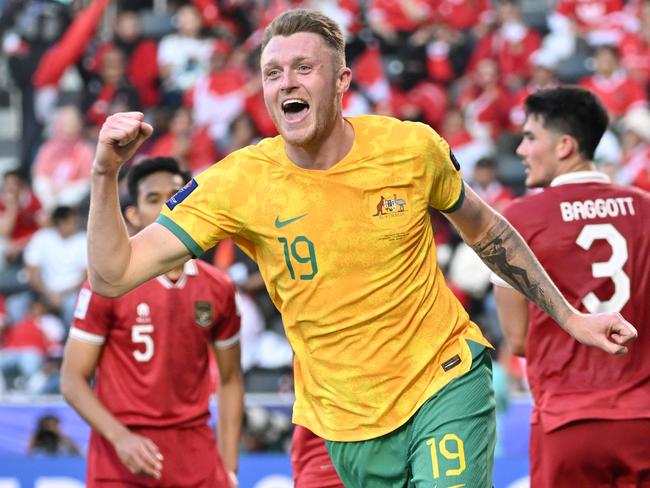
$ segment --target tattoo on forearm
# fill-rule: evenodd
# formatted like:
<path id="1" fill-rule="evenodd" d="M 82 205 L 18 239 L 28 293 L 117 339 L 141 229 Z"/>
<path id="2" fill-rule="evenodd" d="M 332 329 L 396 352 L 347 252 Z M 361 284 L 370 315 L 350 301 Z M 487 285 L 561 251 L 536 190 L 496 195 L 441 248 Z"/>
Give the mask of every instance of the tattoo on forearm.
<path id="1" fill-rule="evenodd" d="M 544 273 L 536 259 L 527 247 L 520 236 L 504 221 L 500 220 L 484 238 L 471 246 L 488 266 L 493 271 L 519 291 L 527 298 L 535 303 L 548 314 L 557 319 L 558 312 L 554 300 L 547 296 L 540 280 L 544 278 Z M 526 269 L 512 263 L 515 256 L 520 263 L 527 265 Z"/>

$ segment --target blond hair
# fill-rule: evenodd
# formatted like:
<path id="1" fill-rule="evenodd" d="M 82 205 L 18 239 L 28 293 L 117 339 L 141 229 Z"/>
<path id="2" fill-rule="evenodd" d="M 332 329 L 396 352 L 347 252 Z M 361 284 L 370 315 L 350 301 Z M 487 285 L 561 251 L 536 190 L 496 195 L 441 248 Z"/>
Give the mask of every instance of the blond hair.
<path id="1" fill-rule="evenodd" d="M 293 34 L 305 32 L 319 35 L 323 40 L 336 54 L 341 66 L 345 66 L 345 40 L 342 31 L 336 22 L 329 17 L 315 10 L 301 9 L 294 9 L 286 12 L 275 18 L 269 26 L 265 29 L 261 46 L 263 50 L 271 39 L 276 36 L 283 36 L 287 37 Z"/>

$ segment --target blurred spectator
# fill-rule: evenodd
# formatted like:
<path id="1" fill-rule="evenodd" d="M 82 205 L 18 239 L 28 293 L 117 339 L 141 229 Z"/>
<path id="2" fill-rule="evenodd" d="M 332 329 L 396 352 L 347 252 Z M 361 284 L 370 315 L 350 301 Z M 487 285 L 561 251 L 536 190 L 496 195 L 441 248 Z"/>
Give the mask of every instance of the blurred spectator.
<path id="1" fill-rule="evenodd" d="M 226 154 L 229 154 L 234 151 L 250 145 L 252 145 L 259 141 L 259 135 L 253 122 L 247 114 L 242 114 L 231 123 L 229 131 L 229 145 L 226 149 Z"/>
<path id="2" fill-rule="evenodd" d="M 33 291 L 42 295 L 48 305 L 59 313 L 67 329 L 71 322 L 78 290 L 86 278 L 86 234 L 79 229 L 80 217 L 77 209 L 62 206 L 55 208 L 51 215 L 52 227 L 44 228 L 36 232 L 25 249 L 24 258 L 30 286 Z M 7 301 L 7 308 L 11 318 L 15 320 L 23 316 L 32 297 L 27 292 L 10 296 Z"/>
<path id="3" fill-rule="evenodd" d="M 544 49 L 552 51 L 561 59 L 573 56 L 579 42 L 585 42 L 590 46 L 595 47 L 606 44 L 617 44 L 620 40 L 625 29 L 633 29 L 635 25 L 634 18 L 623 10 L 624 0 L 558 0 L 555 5 L 555 9 L 548 15 L 548 25 L 551 32 L 544 40 Z"/>
<path id="4" fill-rule="evenodd" d="M 37 424 L 36 429 L 30 440 L 28 448 L 28 454 L 61 455 L 81 455 L 81 451 L 74 441 L 63 433 L 60 428 L 60 421 L 58 417 L 50 414 L 46 414 L 39 418 Z"/>
<path id="5" fill-rule="evenodd" d="M 541 45 L 541 37 L 539 33 L 532 29 L 525 23 L 517 0 L 499 0 L 497 9 L 498 21 L 493 31 L 489 32 L 478 41 L 471 58 L 469 70 L 474 70 L 479 62 L 486 58 L 496 60 L 499 72 L 505 86 L 512 90 L 520 88 L 530 77 L 531 71 L 528 61 L 532 53 L 536 51 Z"/>
<path id="6" fill-rule="evenodd" d="M 25 390 L 28 382 L 35 373 L 37 373 L 48 356 L 60 356 L 64 337 L 64 327 L 59 318 L 50 314 L 45 301 L 37 295 L 29 305 L 27 313 L 24 318 L 11 325 L 5 325 L 0 352 L 0 369 L 8 389 Z"/>
<path id="7" fill-rule="evenodd" d="M 621 56 L 621 64 L 635 81 L 645 88 L 647 94 L 650 89 L 650 1 L 642 0 L 639 3 L 638 14 L 640 21 L 640 25 L 638 31 L 628 32 L 623 39 L 619 48 Z"/>
<path id="8" fill-rule="evenodd" d="M 212 40 L 201 37 L 203 25 L 201 15 L 193 5 L 186 5 L 179 8 L 175 17 L 177 32 L 163 37 L 159 43 L 157 58 L 161 77 L 163 84 L 163 104 L 180 106 L 183 93 L 196 83 L 198 79 L 208 71 L 209 62 L 212 51 Z"/>
<path id="9" fill-rule="evenodd" d="M 109 48 L 103 54 L 99 76 L 88 82 L 82 96 L 82 108 L 87 122 L 93 127 L 93 131 L 97 132 L 108 116 L 116 111 L 112 106 L 118 104 L 122 110 L 141 110 L 140 98 L 136 89 L 126 77 L 127 61 L 122 51 L 116 48 Z"/>
<path id="10" fill-rule="evenodd" d="M 474 168 L 472 180 L 472 187 L 477 194 L 498 212 L 501 212 L 505 205 L 512 200 L 515 196 L 512 190 L 502 184 L 497 178 L 497 161 L 491 158 L 480 158 L 477 162 Z"/>
<path id="11" fill-rule="evenodd" d="M 30 187 L 28 179 L 21 170 L 11 170 L 4 173 L 2 191 L 0 195 L 0 235 L 3 241 L 2 246 L 4 253 L 0 260 L 4 265 L 20 263 L 22 259 L 22 252 L 34 233 L 38 230 L 43 219 L 41 203 Z"/>
<path id="12" fill-rule="evenodd" d="M 218 160 L 218 155 L 213 142 L 208 133 L 207 128 L 193 124 L 192 115 L 189 109 L 182 107 L 176 110 L 170 122 L 168 130 L 155 141 L 148 152 L 148 157 L 169 156 L 176 158 L 180 163 L 183 169 L 195 174 L 207 168 Z"/>
<path id="13" fill-rule="evenodd" d="M 630 112 L 622 119 L 622 136 L 624 156 L 624 163 L 617 176 L 617 180 L 622 184 L 638 186 L 650 192 L 650 110 L 646 109 L 638 109 Z"/>
<path id="14" fill-rule="evenodd" d="M 402 89 L 408 90 L 424 77 L 427 71 L 426 60 L 426 47 L 425 42 L 428 37 L 427 33 L 434 13 L 433 8 L 434 4 L 433 0 L 370 0 L 368 4 L 367 17 L 368 24 L 379 43 L 382 56 L 385 58 L 388 78 L 394 84 L 399 84 Z"/>
<path id="15" fill-rule="evenodd" d="M 114 35 L 111 40 L 101 43 L 96 50 L 89 52 L 84 62 L 84 67 L 97 76 L 100 74 L 104 56 L 108 52 L 115 49 L 119 50 L 127 61 L 126 76 L 131 85 L 137 90 L 142 108 L 146 109 L 157 105 L 160 99 L 159 74 L 157 59 L 158 46 L 154 40 L 142 37 L 140 16 L 137 12 L 126 10 L 118 13 L 114 26 Z"/>
<path id="16" fill-rule="evenodd" d="M 527 96 L 539 90 L 553 88 L 559 84 L 556 74 L 556 70 L 558 61 L 555 56 L 547 51 L 538 50 L 531 54 L 529 61 L 531 68 L 531 77 L 528 83 L 514 94 L 509 115 L 510 126 L 511 130 L 518 131 L 520 130 L 525 120 L 524 101 Z"/>
<path id="17" fill-rule="evenodd" d="M 88 195 L 91 168 L 93 156 L 93 148 L 84 137 L 81 114 L 75 106 L 65 106 L 58 109 L 53 118 L 51 137 L 43 144 L 37 155 L 33 169 L 34 190 L 45 209 L 49 211 L 58 205 L 77 205 Z"/>
<path id="18" fill-rule="evenodd" d="M 464 112 L 459 108 L 454 106 L 449 108 L 445 113 L 443 122 L 440 131 L 441 135 L 445 138 L 460 164 L 466 178 L 471 178 L 473 173 L 473 169 L 477 161 L 494 153 L 494 144 L 490 141 L 477 139 L 470 134 L 465 125 Z"/>
<path id="19" fill-rule="evenodd" d="M 459 94 L 458 103 L 465 113 L 465 118 L 467 129 L 477 140 L 495 141 L 508 126 L 510 101 L 509 96 L 501 82 L 498 66 L 494 60 L 486 58 L 478 62 L 476 69 L 464 82 Z"/>
<path id="20" fill-rule="evenodd" d="M 352 82 L 348 90 L 343 94 L 342 101 L 342 108 L 344 117 L 351 116 L 364 115 L 372 113 L 371 106 L 368 99 L 366 97 L 358 88 L 354 82 Z"/>
<path id="21" fill-rule="evenodd" d="M 188 94 L 188 98 L 193 108 L 193 116 L 196 124 L 207 127 L 211 138 L 222 153 L 227 143 L 229 126 L 234 119 L 244 112 L 247 97 L 256 92 L 257 84 L 251 81 L 251 76 L 244 64 L 244 60 L 239 56 L 232 56 L 232 47 L 229 42 L 223 39 L 214 41 L 210 61 L 210 72 L 198 78 L 193 88 Z"/>
<path id="22" fill-rule="evenodd" d="M 64 3 L 51 0 L 27 0 L 13 3 L 6 13 L 5 23 L 11 25 L 11 29 L 5 36 L 2 48 L 8 60 L 9 73 L 21 95 L 20 165 L 23 169 L 29 170 L 37 149 L 41 142 L 44 121 L 37 118 L 35 108 L 35 91 L 32 81 L 32 76 L 41 58 L 47 49 L 59 39 L 70 20 L 69 6 Z"/>
<path id="23" fill-rule="evenodd" d="M 613 122 L 626 114 L 630 109 L 647 106 L 647 95 L 644 89 L 625 72 L 619 65 L 618 49 L 611 45 L 604 45 L 597 48 L 595 54 L 595 73 L 581 80 L 580 85 L 597 95 L 607 110 L 609 115 Z"/>

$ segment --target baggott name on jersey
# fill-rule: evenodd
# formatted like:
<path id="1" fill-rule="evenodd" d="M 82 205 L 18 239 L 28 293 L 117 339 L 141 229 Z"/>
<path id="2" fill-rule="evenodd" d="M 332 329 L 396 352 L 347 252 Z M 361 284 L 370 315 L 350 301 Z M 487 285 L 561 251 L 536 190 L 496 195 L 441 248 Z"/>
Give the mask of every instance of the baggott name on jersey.
<path id="1" fill-rule="evenodd" d="M 634 203 L 632 197 L 619 197 L 615 198 L 611 198 L 565 202 L 560 203 L 562 218 L 565 222 L 610 217 L 614 217 L 630 215 L 635 215 Z"/>

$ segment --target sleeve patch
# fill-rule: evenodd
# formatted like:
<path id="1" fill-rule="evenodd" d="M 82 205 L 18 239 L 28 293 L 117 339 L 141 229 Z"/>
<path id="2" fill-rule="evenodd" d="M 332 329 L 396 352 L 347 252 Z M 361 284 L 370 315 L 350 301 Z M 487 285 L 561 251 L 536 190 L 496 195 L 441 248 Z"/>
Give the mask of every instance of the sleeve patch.
<path id="1" fill-rule="evenodd" d="M 92 292 L 86 288 L 82 288 L 79 292 L 76 305 L 74 312 L 74 318 L 81 320 L 84 320 L 86 317 L 90 301 L 92 296 Z"/>
<path id="2" fill-rule="evenodd" d="M 198 186 L 198 182 L 193 178 L 184 186 L 173 196 L 166 202 L 166 205 L 169 209 L 171 211 L 179 204 L 191 194 Z"/>

